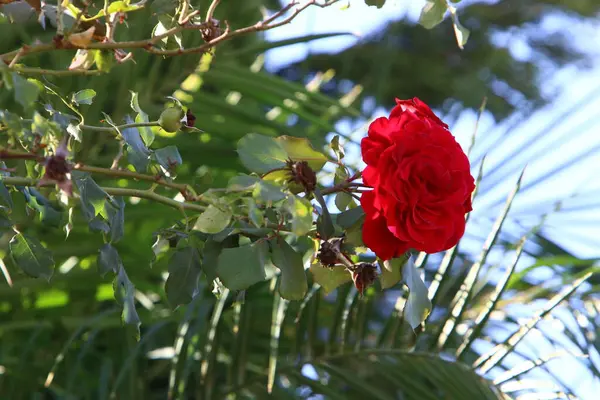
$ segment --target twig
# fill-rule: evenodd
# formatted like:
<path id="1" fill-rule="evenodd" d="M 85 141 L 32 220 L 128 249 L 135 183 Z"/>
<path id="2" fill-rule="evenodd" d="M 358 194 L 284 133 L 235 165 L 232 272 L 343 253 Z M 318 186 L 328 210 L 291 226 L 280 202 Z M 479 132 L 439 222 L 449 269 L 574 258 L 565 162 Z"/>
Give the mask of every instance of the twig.
<path id="1" fill-rule="evenodd" d="M 108 176 L 151 182 L 163 186 L 181 191 L 190 192 L 190 187 L 186 184 L 181 184 L 170 182 L 156 176 L 139 173 L 127 170 L 111 169 L 99 167 L 89 166 L 81 164 L 77 164 L 72 168 L 75 170 Z"/>
<path id="2" fill-rule="evenodd" d="M 150 122 L 130 123 L 128 124 L 116 125 L 116 127 L 106 127 L 86 125 L 81 125 L 80 128 L 86 130 L 101 132 L 108 132 L 115 133 L 119 130 L 130 128 L 141 127 L 149 127 L 160 126 L 159 121 L 152 121 Z"/>
<path id="3" fill-rule="evenodd" d="M 211 23 L 211 22 L 213 19 L 213 15 L 216 9 L 220 2 L 220 0 L 213 0 L 210 5 L 207 12 L 206 17 L 206 22 Z"/>
<path id="4" fill-rule="evenodd" d="M 79 69 L 71 70 L 53 70 L 36 68 L 26 67 L 14 67 L 10 68 L 10 66 L 8 67 L 16 72 L 26 74 L 34 74 L 47 75 L 60 76 L 83 75 L 100 75 L 105 72 L 98 70 L 77 70 Z M 18 59 L 16 56 L 13 60 L 14 61 Z"/>
<path id="5" fill-rule="evenodd" d="M 9 69 L 15 68 L 14 67 L 19 59 L 25 52 L 24 48 L 21 48 L 13 59 L 8 66 Z"/>
<path id="6" fill-rule="evenodd" d="M 315 0 L 310 0 L 301 4 L 297 1 L 293 1 L 271 16 L 253 25 L 231 31 L 229 28 L 221 35 L 200 46 L 186 49 L 162 50 L 154 48 L 154 45 L 167 37 L 172 36 L 184 30 L 199 30 L 209 28 L 210 22 L 206 22 L 199 24 L 188 24 L 174 27 L 161 34 L 145 40 L 116 42 L 91 43 L 85 46 L 77 46 L 65 41 L 60 48 L 53 42 L 28 47 L 6 53 L 0 56 L 4 61 L 9 62 L 23 49 L 23 56 L 44 52 L 59 50 L 90 49 L 143 49 L 153 54 L 165 56 L 172 56 L 195 53 L 205 52 L 222 42 L 250 33 L 268 30 L 290 23 L 298 14 L 310 6 L 327 7 L 335 3 L 340 0 L 330 0 L 322 3 Z M 276 23 L 274 21 L 281 16 L 294 7 L 298 6 L 288 17 Z"/>
<path id="7" fill-rule="evenodd" d="M 110 169 L 114 170 L 118 169 L 118 164 L 120 161 L 124 154 L 124 149 L 125 143 L 122 139 L 119 143 L 119 150 L 112 163 Z"/>
<path id="8" fill-rule="evenodd" d="M 202 212 L 206 209 L 203 205 L 177 201 L 167 197 L 145 190 L 125 188 L 101 187 L 106 193 L 113 196 L 134 197 L 142 198 L 164 204 L 182 211 L 188 210 Z M 41 182 L 37 179 L 20 177 L 3 177 L 3 184 L 11 186 L 37 186 Z M 42 184 L 42 186 L 50 186 L 54 185 L 54 182 L 49 181 Z"/>

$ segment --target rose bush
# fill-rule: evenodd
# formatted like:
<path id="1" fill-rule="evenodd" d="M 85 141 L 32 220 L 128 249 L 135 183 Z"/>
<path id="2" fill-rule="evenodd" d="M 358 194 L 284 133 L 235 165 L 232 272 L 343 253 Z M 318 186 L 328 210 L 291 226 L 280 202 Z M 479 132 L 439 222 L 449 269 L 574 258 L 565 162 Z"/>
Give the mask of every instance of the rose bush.
<path id="1" fill-rule="evenodd" d="M 401 255 L 410 249 L 432 253 L 446 250 L 457 244 L 465 229 L 465 214 L 472 210 L 471 195 L 475 187 L 468 158 L 445 124 L 436 116 L 428 106 L 417 98 L 411 100 L 396 100 L 397 104 L 389 116 L 376 119 L 369 127 L 368 136 L 361 141 L 362 157 L 367 166 L 363 172 L 364 183 L 374 189 L 362 194 L 361 203 L 366 215 L 363 230 L 363 242 L 384 261 Z"/>

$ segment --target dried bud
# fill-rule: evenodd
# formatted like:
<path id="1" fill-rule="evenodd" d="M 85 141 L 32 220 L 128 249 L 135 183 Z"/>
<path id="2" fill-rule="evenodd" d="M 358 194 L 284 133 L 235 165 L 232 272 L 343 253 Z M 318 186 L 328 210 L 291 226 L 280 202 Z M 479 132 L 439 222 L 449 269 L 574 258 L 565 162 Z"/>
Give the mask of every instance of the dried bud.
<path id="1" fill-rule="evenodd" d="M 222 32 L 219 21 L 215 19 L 212 19 L 209 23 L 208 21 L 206 28 L 201 29 L 201 33 L 202 37 L 205 42 L 209 42 L 218 37 L 221 36 Z"/>
<path id="2" fill-rule="evenodd" d="M 70 164 L 67 160 L 68 152 L 65 141 L 63 141 L 56 151 L 56 154 L 47 158 L 45 165 L 45 173 L 39 183 L 42 184 L 52 181 L 57 183 L 60 189 L 62 190 L 70 196 L 72 195 L 72 183 L 70 177 L 70 172 L 72 168 Z"/>
<path id="3" fill-rule="evenodd" d="M 190 127 L 194 127 L 196 118 L 192 113 L 190 108 L 189 110 L 189 107 L 182 121 L 185 126 Z"/>
<path id="4" fill-rule="evenodd" d="M 320 246 L 319 253 L 318 251 L 317 257 L 323 266 L 330 267 L 340 263 L 339 256 L 343 242 L 343 238 L 333 238 L 328 241 L 323 241 Z"/>
<path id="5" fill-rule="evenodd" d="M 373 284 L 377 277 L 377 269 L 375 265 L 368 263 L 363 263 L 356 265 L 355 270 L 351 272 L 353 281 L 356 288 L 362 296 L 365 290 Z"/>
<path id="6" fill-rule="evenodd" d="M 296 183 L 302 186 L 307 194 L 309 194 L 313 192 L 316 186 L 316 174 L 308 164 L 306 161 L 295 162 L 291 160 L 287 160 L 287 165 L 291 175 L 288 181 L 291 183 Z"/>

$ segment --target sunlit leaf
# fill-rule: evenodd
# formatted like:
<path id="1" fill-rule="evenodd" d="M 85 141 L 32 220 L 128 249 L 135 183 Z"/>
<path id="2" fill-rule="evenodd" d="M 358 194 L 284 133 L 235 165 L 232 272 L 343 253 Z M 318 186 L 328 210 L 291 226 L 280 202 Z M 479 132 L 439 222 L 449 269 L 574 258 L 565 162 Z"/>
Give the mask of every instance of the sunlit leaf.
<path id="1" fill-rule="evenodd" d="M 86 47 L 91 41 L 93 37 L 96 27 L 92 26 L 86 30 L 82 32 L 72 34 L 67 37 L 68 41 L 75 46 L 80 47 Z"/>
<path id="2" fill-rule="evenodd" d="M 263 174 L 271 170 L 285 167 L 288 154 L 280 143 L 274 138 L 258 134 L 250 133 L 238 141 L 237 150 L 241 161 L 250 171 Z"/>
<path id="3" fill-rule="evenodd" d="M 232 218 L 232 211 L 224 207 L 220 208 L 213 205 L 210 205 L 198 218 L 194 226 L 194 229 L 204 233 L 215 234 L 224 230 L 229 224 Z"/>
<path id="4" fill-rule="evenodd" d="M 89 105 L 91 105 L 95 96 L 96 96 L 96 91 L 92 89 L 87 89 L 76 92 L 72 96 L 72 102 L 73 102 L 78 105 L 84 104 Z"/>
<path id="5" fill-rule="evenodd" d="M 309 268 L 315 282 L 322 286 L 325 293 L 330 293 L 338 287 L 346 283 L 351 281 L 351 274 L 342 267 L 334 267 L 332 268 L 324 267 L 317 263 L 315 263 Z"/>
<path id="6" fill-rule="evenodd" d="M 286 194 L 282 192 L 282 187 L 278 186 L 263 180 L 259 180 L 254 186 L 253 195 L 256 199 L 265 202 L 274 202 L 282 200 L 286 197 Z"/>
<path id="7" fill-rule="evenodd" d="M 315 150 L 310 143 L 307 138 L 302 138 L 290 136 L 281 136 L 276 138 L 276 140 L 281 146 L 287 154 L 288 157 L 293 161 L 307 161 L 309 165 L 314 171 L 318 171 L 323 168 L 328 159 L 324 154 Z"/>
<path id="8" fill-rule="evenodd" d="M 384 261 L 381 265 L 381 273 L 379 277 L 382 289 L 386 289 L 394 286 L 401 281 L 402 277 L 402 270 L 407 260 L 406 256 L 389 260 Z"/>
<path id="9" fill-rule="evenodd" d="M 446 0 L 428 0 L 424 7 L 423 5 L 420 17 L 419 22 L 422 26 L 428 29 L 432 29 L 443 21 L 445 13 L 448 9 L 448 5 Z"/>
<path id="10" fill-rule="evenodd" d="M 313 218 L 312 214 L 313 208 L 311 204 L 307 199 L 294 196 L 290 196 L 288 199 L 288 208 L 292 216 L 292 230 L 295 235 L 302 236 L 309 232 L 313 227 Z"/>

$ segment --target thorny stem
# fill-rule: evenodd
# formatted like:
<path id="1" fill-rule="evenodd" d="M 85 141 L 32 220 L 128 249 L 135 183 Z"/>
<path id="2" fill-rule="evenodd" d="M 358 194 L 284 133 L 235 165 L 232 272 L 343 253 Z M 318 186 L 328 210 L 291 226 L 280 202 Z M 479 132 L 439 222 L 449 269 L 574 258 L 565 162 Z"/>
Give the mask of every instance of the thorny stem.
<path id="1" fill-rule="evenodd" d="M 135 172 L 127 170 L 111 169 L 77 164 L 72 168 L 75 170 L 108 176 L 151 182 L 163 186 L 175 189 L 181 192 L 191 193 L 191 188 L 186 184 L 180 184 L 167 181 L 159 177 Z"/>
<path id="2" fill-rule="evenodd" d="M 213 15 L 216 9 L 220 2 L 220 0 L 213 0 L 210 5 L 207 12 L 206 17 L 206 21 L 210 24 L 213 18 Z"/>
<path id="3" fill-rule="evenodd" d="M 83 75 L 91 76 L 94 75 L 100 75 L 106 72 L 97 70 L 54 70 L 37 68 L 25 67 L 18 67 L 10 68 L 15 71 L 26 74 L 38 74 L 45 75 L 60 76 Z M 16 56 L 13 61 L 17 59 Z"/>
<path id="4" fill-rule="evenodd" d="M 151 122 L 130 123 L 128 124 L 116 125 L 116 128 L 111 126 L 109 127 L 94 126 L 88 125 L 80 125 L 80 129 L 86 130 L 102 132 L 110 132 L 116 134 L 118 130 L 137 127 L 149 127 L 160 126 L 159 121 L 149 121 Z"/>
<path id="5" fill-rule="evenodd" d="M 112 177 L 123 178 L 148 182 L 177 190 L 187 199 L 193 198 L 195 201 L 199 200 L 194 191 L 188 184 L 180 184 L 168 181 L 159 176 L 143 174 L 127 170 L 122 170 L 110 168 L 105 168 L 92 166 L 88 166 L 78 163 L 73 166 L 73 170 L 76 170 L 93 174 L 99 174 Z M 42 162 L 46 159 L 44 157 L 36 154 L 4 149 L 0 149 L 0 160 L 5 159 L 31 159 Z"/>
<path id="6" fill-rule="evenodd" d="M 192 203 L 180 202 L 147 190 L 125 188 L 101 187 L 106 193 L 113 196 L 136 197 L 154 201 L 182 211 L 188 210 L 202 212 L 205 210 L 204 206 Z M 22 177 L 3 177 L 2 181 L 5 185 L 16 186 L 37 186 L 41 182 L 37 179 Z M 43 186 L 50 186 L 54 184 L 53 182 L 48 182 L 43 184 Z"/>

